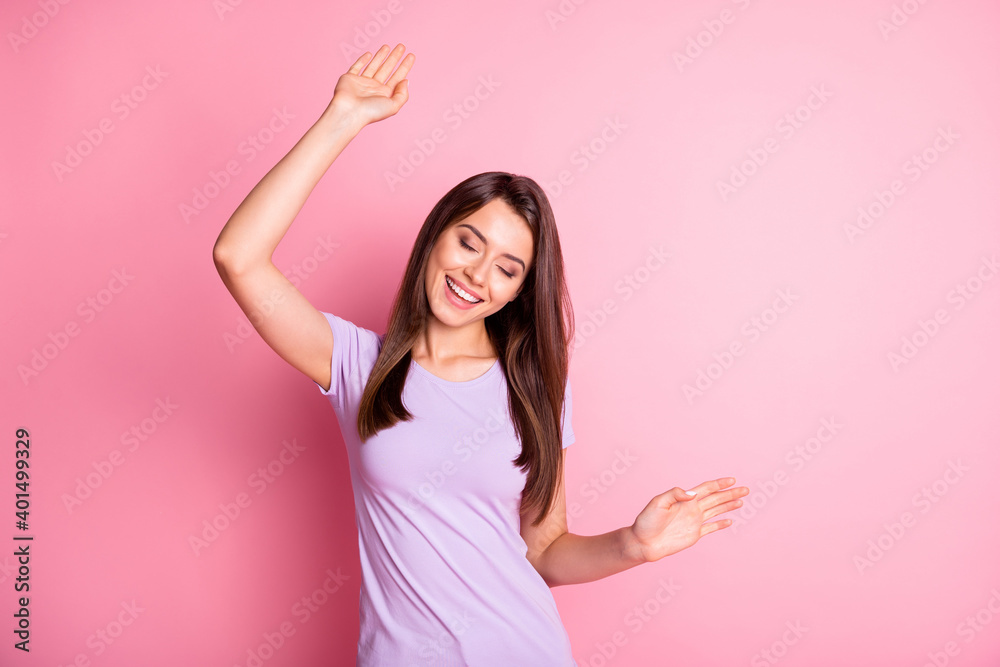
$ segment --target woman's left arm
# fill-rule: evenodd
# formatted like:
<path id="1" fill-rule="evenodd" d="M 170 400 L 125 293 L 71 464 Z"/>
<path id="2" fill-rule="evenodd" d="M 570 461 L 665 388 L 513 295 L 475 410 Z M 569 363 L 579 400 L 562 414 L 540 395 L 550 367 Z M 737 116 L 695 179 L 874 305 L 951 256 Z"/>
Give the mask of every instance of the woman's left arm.
<path id="1" fill-rule="evenodd" d="M 730 518 L 705 523 L 719 514 L 736 509 L 742 505 L 741 497 L 750 493 L 747 487 L 730 488 L 736 481 L 730 477 L 704 482 L 693 488 L 694 496 L 677 487 L 655 496 L 639 514 L 633 524 L 600 535 L 584 536 L 569 533 L 567 529 L 564 472 L 558 486 L 552 512 L 537 526 L 530 525 L 538 513 L 521 514 L 521 535 L 527 546 L 527 558 L 550 587 L 595 581 L 644 563 L 655 561 L 693 545 L 703 536 L 732 525 Z"/>

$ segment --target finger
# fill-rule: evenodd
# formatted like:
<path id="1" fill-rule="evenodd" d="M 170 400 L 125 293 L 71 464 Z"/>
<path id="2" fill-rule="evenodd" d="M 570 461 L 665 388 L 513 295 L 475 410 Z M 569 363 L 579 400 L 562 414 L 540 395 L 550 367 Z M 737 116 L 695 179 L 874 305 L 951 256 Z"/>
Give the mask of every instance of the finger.
<path id="1" fill-rule="evenodd" d="M 701 503 L 701 508 L 704 513 L 704 518 L 710 518 L 724 512 L 731 511 L 740 507 L 743 505 L 742 497 L 748 491 L 743 491 L 747 487 L 739 487 L 738 489 L 712 493 L 703 499 Z"/>
<path id="2" fill-rule="evenodd" d="M 704 512 L 704 519 L 709 519 L 720 514 L 738 509 L 743 505 L 743 500 L 737 499 L 706 509 Z"/>
<path id="3" fill-rule="evenodd" d="M 705 485 L 708 483 L 703 483 L 691 488 L 691 489 L 686 492 L 686 498 L 700 498 L 705 497 L 708 493 L 708 487 Z"/>
<path id="4" fill-rule="evenodd" d="M 724 478 L 720 478 L 715 480 L 711 483 L 716 485 L 716 490 L 720 490 L 732 486 L 736 482 L 735 478 L 731 477 L 726 477 Z"/>
<path id="5" fill-rule="evenodd" d="M 711 505 L 715 505 L 725 503 L 742 497 L 748 495 L 749 491 L 748 487 L 743 486 L 730 489 L 717 491 L 710 494 L 706 499 L 709 500 Z"/>
<path id="6" fill-rule="evenodd" d="M 692 488 L 693 491 L 696 491 L 699 497 L 704 497 L 709 495 L 712 493 L 731 486 L 735 483 L 735 478 L 731 477 L 726 477 L 704 482 Z"/>
<path id="7" fill-rule="evenodd" d="M 386 59 L 375 73 L 374 79 L 384 84 L 404 52 L 406 47 L 402 44 L 397 44 L 389 53 Z"/>
<path id="8" fill-rule="evenodd" d="M 732 523 L 732 519 L 722 519 L 714 522 L 703 524 L 701 528 L 701 536 L 704 536 L 730 526 Z"/>
<path id="9" fill-rule="evenodd" d="M 408 99 L 408 79 L 402 81 L 396 87 L 395 91 L 391 97 L 391 98 L 397 109 L 401 107 Z"/>
<path id="10" fill-rule="evenodd" d="M 415 60 L 415 54 L 409 53 L 402 61 L 392 76 L 385 84 L 394 90 L 399 82 L 406 78 Z"/>
<path id="11" fill-rule="evenodd" d="M 361 55 L 349 69 L 347 73 L 358 75 L 361 71 L 367 61 L 371 56 L 370 52 L 366 52 Z"/>
<path id="12" fill-rule="evenodd" d="M 374 76 L 388 52 L 388 45 L 383 44 L 376 52 L 374 56 L 361 75 L 370 78 L 374 77 Z"/>

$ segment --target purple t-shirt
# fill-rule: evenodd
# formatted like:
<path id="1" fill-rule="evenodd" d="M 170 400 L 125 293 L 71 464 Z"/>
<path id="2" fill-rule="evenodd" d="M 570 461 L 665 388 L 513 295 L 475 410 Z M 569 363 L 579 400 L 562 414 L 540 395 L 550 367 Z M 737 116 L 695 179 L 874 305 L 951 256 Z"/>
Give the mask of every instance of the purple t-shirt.
<path id="1" fill-rule="evenodd" d="M 467 382 L 445 381 L 412 360 L 402 395 L 403 404 L 415 417 L 381 431 L 362 445 L 355 426 L 363 391 L 385 337 L 324 311 L 333 333 L 332 378 L 329 392 L 316 384 L 335 410 L 347 449 L 356 510 L 362 579 L 359 608 L 358 666 L 401 667 L 432 665 L 576 667 L 568 638 L 550 589 L 525 556 L 527 547 L 520 535 L 520 499 L 527 475 L 511 462 L 521 451 L 507 408 L 507 385 L 499 360 L 484 374 Z M 573 443 L 571 390 L 567 382 L 562 415 L 564 448 Z"/>

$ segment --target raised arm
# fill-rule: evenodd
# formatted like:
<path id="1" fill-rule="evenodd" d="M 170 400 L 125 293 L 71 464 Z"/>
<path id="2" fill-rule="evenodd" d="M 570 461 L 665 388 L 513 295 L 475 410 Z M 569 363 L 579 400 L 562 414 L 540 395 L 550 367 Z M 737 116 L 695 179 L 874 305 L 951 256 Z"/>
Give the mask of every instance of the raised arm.
<path id="1" fill-rule="evenodd" d="M 415 54 L 404 55 L 405 47 L 400 44 L 390 51 L 385 44 L 373 56 L 365 52 L 337 82 L 332 100 L 321 116 L 295 145 L 255 186 L 232 215 L 222 230 L 213 248 L 213 260 L 225 285 L 265 342 L 289 363 L 326 389 L 330 386 L 330 366 L 334 342 L 326 320 L 272 263 L 273 253 L 316 185 L 345 147 L 366 125 L 394 115 L 408 99 L 407 75 L 415 60 Z"/>

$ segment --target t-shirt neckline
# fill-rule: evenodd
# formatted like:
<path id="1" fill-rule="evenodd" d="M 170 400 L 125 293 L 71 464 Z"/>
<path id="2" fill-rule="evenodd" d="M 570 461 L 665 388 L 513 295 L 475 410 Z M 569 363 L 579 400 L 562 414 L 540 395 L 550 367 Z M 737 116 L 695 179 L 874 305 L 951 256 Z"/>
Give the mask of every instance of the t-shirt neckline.
<path id="1" fill-rule="evenodd" d="M 500 362 L 498 357 L 492 366 L 484 373 L 477 377 L 467 381 L 452 381 L 439 377 L 423 367 L 411 357 L 411 367 L 415 368 L 416 372 L 433 382 L 442 386 L 451 387 L 471 387 L 486 381 L 494 375 L 500 370 Z"/>

